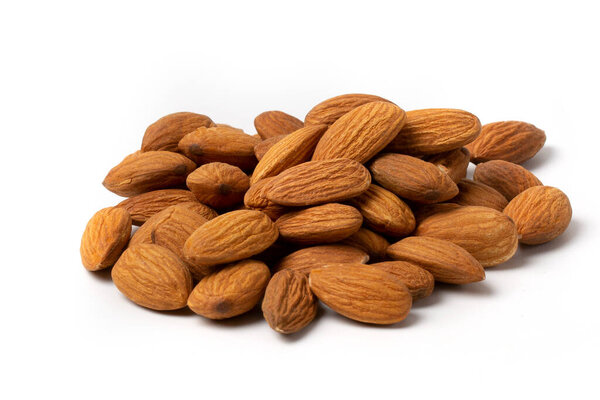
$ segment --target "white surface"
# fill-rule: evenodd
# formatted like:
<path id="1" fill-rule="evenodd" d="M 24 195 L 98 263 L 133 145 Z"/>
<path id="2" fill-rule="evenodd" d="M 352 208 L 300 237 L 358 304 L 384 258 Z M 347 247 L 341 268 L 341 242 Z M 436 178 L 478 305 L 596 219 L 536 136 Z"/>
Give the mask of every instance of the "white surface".
<path id="1" fill-rule="evenodd" d="M 0 397 L 7 399 L 30 398 L 431 398 L 597 398 L 597 365 L 600 352 L 598 305 L 598 151 L 599 35 L 596 2 L 409 2 L 248 2 L 232 4 L 221 2 L 39 2 L 1 2 L 0 11 L 1 62 L 0 67 L 0 110 L 2 146 L 2 289 L 0 295 L 2 311 Z M 298 337 L 278 337 L 257 314 L 218 324 L 187 313 L 155 313 L 129 303 L 113 286 L 107 273 L 88 274 L 79 263 L 79 236 L 93 212 L 120 200 L 100 185 L 108 169 L 139 147 L 146 126 L 168 112 L 195 111 L 252 132 L 254 116 L 265 110 L 280 109 L 302 118 L 314 104 L 334 95 L 351 92 L 374 93 L 390 99 L 405 108 L 459 107 L 477 114 L 484 123 L 508 119 L 526 120 L 547 131 L 547 146 L 527 165 L 544 183 L 562 188 L 571 198 L 575 216 L 567 232 L 553 243 L 521 250 L 508 264 L 490 270 L 484 283 L 454 288 L 444 287 L 417 304 L 406 322 L 387 328 L 366 327 L 327 312 Z"/>

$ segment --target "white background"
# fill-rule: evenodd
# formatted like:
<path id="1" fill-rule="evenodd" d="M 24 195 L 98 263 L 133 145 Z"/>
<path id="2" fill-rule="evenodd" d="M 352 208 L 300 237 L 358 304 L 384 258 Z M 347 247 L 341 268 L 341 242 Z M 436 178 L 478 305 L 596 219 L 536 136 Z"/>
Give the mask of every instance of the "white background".
<path id="1" fill-rule="evenodd" d="M 600 279 L 598 197 L 599 30 L 595 2 L 459 1 L 229 2 L 17 1 L 0 5 L 0 122 L 2 181 L 1 264 L 0 398 L 170 398 L 479 398 L 596 398 L 600 339 L 598 284 Z M 431 298 L 418 302 L 407 321 L 388 328 L 365 327 L 327 311 L 301 334 L 287 339 L 273 332 L 257 313 L 219 324 L 185 312 L 165 313 L 147 311 L 127 301 L 113 286 L 107 273 L 87 273 L 79 262 L 79 240 L 85 224 L 95 211 L 120 201 L 100 185 L 108 169 L 139 147 L 145 127 L 161 116 L 176 111 L 195 111 L 254 133 L 252 121 L 263 110 L 280 109 L 302 118 L 313 105 L 334 95 L 351 92 L 373 93 L 388 98 L 406 109 L 449 107 L 466 109 L 478 115 L 483 123 L 507 119 L 526 120 L 547 131 L 547 146 L 526 165 L 546 184 L 557 186 L 569 195 L 575 213 L 565 235 L 547 245 L 520 249 L 516 257 L 504 265 L 489 270 L 486 282 L 462 287 L 440 287 Z"/>

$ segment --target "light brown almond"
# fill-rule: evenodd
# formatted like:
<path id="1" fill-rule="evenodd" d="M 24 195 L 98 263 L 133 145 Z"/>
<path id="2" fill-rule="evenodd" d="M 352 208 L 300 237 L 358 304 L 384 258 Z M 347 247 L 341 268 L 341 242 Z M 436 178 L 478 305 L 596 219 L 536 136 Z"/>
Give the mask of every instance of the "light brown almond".
<path id="1" fill-rule="evenodd" d="M 530 187 L 542 185 L 542 182 L 532 173 L 523 167 L 519 165 L 510 162 L 499 160 L 495 160 L 482 163 L 477 165 L 474 172 L 473 178 L 475 182 L 482 183 L 491 187 L 499 192 L 509 201 L 517 195 Z"/>
<path id="2" fill-rule="evenodd" d="M 280 271 L 286 269 L 290 269 L 303 274 L 308 275 L 312 269 L 322 267 L 327 264 L 334 263 L 361 263 L 366 264 L 369 260 L 369 255 L 364 251 L 358 248 L 348 245 L 338 244 L 331 244 L 327 245 L 321 245 L 304 248 L 291 253 L 280 260 L 274 267 L 274 271 Z"/>
<path id="3" fill-rule="evenodd" d="M 178 151 L 178 143 L 185 135 L 201 127 L 211 127 L 215 125 L 211 119 L 205 115 L 188 112 L 178 112 L 162 117 L 147 128 L 144 135 L 141 148 L 142 151 L 159 151 L 157 150 L 176 152 Z"/>
<path id="4" fill-rule="evenodd" d="M 435 279 L 432 274 L 425 269 L 418 266 L 412 263 L 403 261 L 386 261 L 377 263 L 370 265 L 373 267 L 379 268 L 397 277 L 401 282 L 405 284 L 413 297 L 413 301 L 428 297 L 433 292 Z"/>
<path id="5" fill-rule="evenodd" d="M 468 166 L 470 162 L 470 153 L 465 147 L 438 154 L 425 157 L 424 160 L 433 164 L 449 175 L 452 180 L 456 183 L 460 182 L 460 180 L 466 177 Z"/>
<path id="6" fill-rule="evenodd" d="M 389 102 L 389 101 L 378 96 L 366 94 L 345 94 L 328 99 L 318 104 L 309 111 L 305 118 L 305 126 L 322 124 L 331 125 L 342 116 L 356 108 L 365 104 L 373 102 Z"/>
<path id="7" fill-rule="evenodd" d="M 380 261 L 385 259 L 387 247 L 389 247 L 389 243 L 386 238 L 366 228 L 362 227 L 355 233 L 340 243 L 346 244 L 364 251 L 369 255 L 370 261 Z"/>
<path id="8" fill-rule="evenodd" d="M 461 205 L 455 203 L 445 202 L 446 203 L 426 204 L 413 204 L 411 208 L 416 219 L 417 225 L 426 218 L 432 215 L 445 212 L 451 210 L 461 207 Z"/>
<path id="9" fill-rule="evenodd" d="M 458 183 L 459 190 L 459 194 L 449 201 L 464 206 L 480 206 L 492 208 L 499 211 L 503 211 L 508 202 L 504 196 L 496 190 L 491 187 L 479 182 L 468 179 L 464 179 Z"/>
<path id="10" fill-rule="evenodd" d="M 243 201 L 244 196 L 250 185 L 250 181 L 247 175 L 239 168 L 233 165 L 219 162 L 215 162 L 200 166 L 187 177 L 186 184 L 200 202 L 215 208 L 219 209 L 231 207 Z"/>
<path id="11" fill-rule="evenodd" d="M 273 221 L 277 220 L 280 216 L 289 211 L 289 208 L 284 206 L 278 205 L 267 198 L 267 194 L 272 186 L 275 177 L 270 177 L 268 178 L 264 178 L 250 186 L 244 197 L 244 203 L 247 208 L 261 211 L 268 215 Z"/>
<path id="12" fill-rule="evenodd" d="M 170 206 L 184 202 L 196 202 L 197 200 L 193 193 L 189 190 L 177 189 L 163 189 L 144 193 L 129 198 L 119 203 L 117 206 L 126 210 L 130 213 L 134 225 L 141 225 L 151 217 L 157 213 Z M 213 213 L 216 217 L 216 213 L 208 207 L 206 207 L 208 214 Z"/>
<path id="13" fill-rule="evenodd" d="M 300 120 L 282 111 L 266 111 L 257 116 L 254 121 L 254 125 L 260 137 L 266 139 L 281 135 L 285 135 L 295 131 L 303 127 L 304 123 Z"/>
<path id="14" fill-rule="evenodd" d="M 270 148 L 288 135 L 278 135 L 261 141 L 257 143 L 254 147 L 254 153 L 258 161 L 260 161 Z"/>

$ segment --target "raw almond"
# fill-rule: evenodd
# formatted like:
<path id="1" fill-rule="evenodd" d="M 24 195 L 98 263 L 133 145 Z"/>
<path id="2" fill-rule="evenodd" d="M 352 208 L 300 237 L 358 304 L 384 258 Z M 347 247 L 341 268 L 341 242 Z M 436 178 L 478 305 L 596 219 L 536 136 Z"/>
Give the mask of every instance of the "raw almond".
<path id="1" fill-rule="evenodd" d="M 250 186 L 244 197 L 244 203 L 247 208 L 261 211 L 270 217 L 273 221 L 277 220 L 280 216 L 289 211 L 289 208 L 284 206 L 278 205 L 267 198 L 267 194 L 270 190 L 273 183 L 274 177 L 264 178 Z"/>
<path id="2" fill-rule="evenodd" d="M 568 197 L 560 190 L 556 188 L 547 186 L 535 186 L 524 191 L 512 199 L 508 205 L 504 210 L 504 213 L 514 220 L 519 234 L 521 243 L 532 245 L 545 243 L 554 239 L 563 233 L 567 228 L 570 222 L 572 215 L 572 209 Z"/>
<path id="3" fill-rule="evenodd" d="M 361 163 L 365 163 L 390 143 L 404 125 L 405 119 L 405 112 L 397 106 L 388 102 L 371 102 L 363 105 L 352 110 L 341 117 L 329 127 L 316 146 L 312 160 L 323 160 L 345 158 L 351 159 Z"/>
<path id="4" fill-rule="evenodd" d="M 482 127 L 481 134 L 477 139 L 467 146 L 471 153 L 471 162 L 478 163 L 493 160 L 503 160 L 519 164 L 533 157 L 544 145 L 546 138 L 545 132 L 531 124 L 518 121 L 504 121 L 487 124 Z"/>
<path id="5" fill-rule="evenodd" d="M 141 148 L 142 152 L 159 150 L 177 152 L 179 141 L 187 134 L 201 127 L 211 127 L 215 125 L 211 119 L 205 115 L 188 112 L 178 112 L 162 117 L 147 128 L 144 135 Z"/>
<path id="6" fill-rule="evenodd" d="M 369 260 L 369 255 L 364 251 L 358 248 L 348 245 L 338 244 L 331 244 L 327 245 L 321 245 L 304 248 L 296 251 L 284 257 L 275 265 L 274 270 L 279 271 L 286 269 L 290 269 L 303 274 L 308 275 L 312 269 L 321 267 L 327 264 L 334 263 L 361 263 L 366 264 Z"/>
<path id="7" fill-rule="evenodd" d="M 277 135 L 279 136 L 274 136 L 259 142 L 254 146 L 254 154 L 259 162 L 266 153 L 269 149 L 285 137 L 288 135 Z"/>
<path id="8" fill-rule="evenodd" d="M 401 282 L 405 284 L 413 297 L 413 301 L 427 297 L 433 292 L 435 279 L 432 274 L 425 269 L 409 262 L 399 261 L 388 261 L 371 264 L 372 267 L 379 268 L 397 277 Z"/>
<path id="9" fill-rule="evenodd" d="M 368 254 L 371 261 L 379 261 L 384 259 L 386 255 L 386 251 L 389 246 L 389 243 L 386 238 L 366 228 L 362 227 L 355 233 L 340 243 L 346 244 L 356 248 L 362 250 Z"/>
<path id="10" fill-rule="evenodd" d="M 262 303 L 262 309 L 264 317 L 269 324 L 271 328 L 280 333 L 287 334 L 298 332 L 312 322 L 316 315 L 318 304 L 310 289 L 307 276 L 291 270 L 284 270 L 275 274 L 270 281 L 266 289 L 264 299 Z"/>
<path id="11" fill-rule="evenodd" d="M 118 289 L 128 298 L 135 303 L 141 306 L 156 310 L 174 310 L 186 307 L 187 299 L 192 289 L 192 280 L 189 272 L 181 260 L 171 251 L 163 247 L 152 244 L 142 244 L 127 249 L 122 255 L 111 271 L 113 281 Z"/>
<path id="12" fill-rule="evenodd" d="M 406 318 L 412 305 L 412 297 L 407 287 L 396 277 L 381 269 L 360 264 L 340 264 L 312 270 L 309 276 L 310 288 L 319 299 L 329 307 L 338 313 L 351 319 L 362 322 L 376 324 L 391 324 L 401 321 Z"/>
<path id="13" fill-rule="evenodd" d="M 417 225 L 426 218 L 432 215 L 445 212 L 451 210 L 461 207 L 459 204 L 455 203 L 445 202 L 447 203 L 427 204 L 414 204 L 411 208 L 416 219 Z"/>
<path id="14" fill-rule="evenodd" d="M 449 176 L 434 165 L 414 157 L 400 154 L 387 153 L 380 155 L 374 159 L 370 166 L 370 170 L 375 180 L 382 186 L 402 198 L 421 203 L 438 203 L 452 198 L 458 194 L 458 188 Z"/>
<path id="15" fill-rule="evenodd" d="M 117 260 L 126 246 L 130 238 L 132 227 L 132 221 L 128 212 L 124 209 L 116 207 L 108 207 L 97 212 L 89 221 L 82 236 L 80 249 L 81 259 L 85 268 L 90 271 L 95 271 L 103 269 L 113 265 Z"/>
<path id="16" fill-rule="evenodd" d="M 468 166 L 470 162 L 470 153 L 465 147 L 458 149 L 425 157 L 424 160 L 437 166 L 441 170 L 449 175 L 452 180 L 456 183 L 460 182 L 460 180 L 466 177 Z"/>
<path id="17" fill-rule="evenodd" d="M 371 177 L 368 170 L 361 164 L 355 161 L 347 159 L 333 159 L 335 160 L 312 161 L 301 164 L 288 169 L 279 174 L 273 181 L 270 189 L 266 194 L 268 199 L 277 204 L 288 206 L 306 206 L 346 200 L 359 195 L 367 191 L 371 182 Z"/>
<path id="18" fill-rule="evenodd" d="M 356 108 L 365 104 L 373 102 L 389 102 L 389 101 L 378 96 L 366 94 L 345 94 L 328 99 L 320 103 L 311 109 L 305 118 L 305 126 L 322 124 L 331 125 L 342 116 Z"/>
<path id="19" fill-rule="evenodd" d="M 215 162 L 200 166 L 187 177 L 186 184 L 200 202 L 215 208 L 219 209 L 231 207 L 242 202 L 244 196 L 250 185 L 250 181 L 247 175 L 239 168 L 229 164 L 219 162 Z"/>
<path id="20" fill-rule="evenodd" d="M 492 208 L 499 211 L 503 211 L 508 202 L 504 196 L 499 192 L 491 187 L 479 182 L 468 179 L 464 179 L 457 183 L 459 190 L 459 194 L 449 201 L 465 206 L 480 206 Z"/>
<path id="21" fill-rule="evenodd" d="M 513 163 L 501 160 L 494 160 L 479 164 L 475 169 L 473 177 L 474 181 L 487 185 L 493 188 L 503 195 L 509 201 L 517 195 L 530 187 L 542 185 L 541 181 L 532 173 L 523 167 Z"/>
<path id="22" fill-rule="evenodd" d="M 188 306 L 195 313 L 211 319 L 221 319 L 230 318 L 247 312 L 256 306 L 263 296 L 266 287 L 270 278 L 269 268 L 264 263 L 254 260 L 243 260 L 228 266 L 203 278 L 193 290 L 188 299 Z"/>
<path id="23" fill-rule="evenodd" d="M 255 118 L 254 123 L 256 130 L 261 138 L 266 139 L 281 135 L 285 135 L 304 127 L 304 123 L 300 120 L 282 111 L 267 111 L 260 114 Z"/>

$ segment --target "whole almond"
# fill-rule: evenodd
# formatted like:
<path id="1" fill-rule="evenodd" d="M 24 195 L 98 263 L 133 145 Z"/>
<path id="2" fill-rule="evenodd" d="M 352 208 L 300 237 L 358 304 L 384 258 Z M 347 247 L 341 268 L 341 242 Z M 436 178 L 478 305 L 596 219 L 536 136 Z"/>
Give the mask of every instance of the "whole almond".
<path id="1" fill-rule="evenodd" d="M 464 179 L 457 183 L 459 190 L 459 194 L 449 201 L 465 206 L 480 206 L 492 208 L 499 211 L 503 211 L 508 202 L 504 196 L 499 192 L 491 187 L 479 182 L 468 179 Z"/>
<path id="2" fill-rule="evenodd" d="M 445 240 L 428 237 L 407 237 L 391 245 L 387 251 L 388 256 L 396 260 L 409 262 L 418 266 L 430 272 L 437 281 L 446 283 L 457 284 L 463 284 L 481 281 L 485 279 L 485 272 L 482 266 L 471 254 L 461 247 L 449 241 Z"/>
<path id="3" fill-rule="evenodd" d="M 277 204 L 288 206 L 306 206 L 346 200 L 359 195 L 367 191 L 371 182 L 371 177 L 368 170 L 361 164 L 355 161 L 347 159 L 335 159 L 333 160 L 311 161 L 289 168 L 276 176 L 270 189 L 267 193 L 267 198 Z"/>
<path id="4" fill-rule="evenodd" d="M 519 235 L 521 243 L 532 245 L 545 243 L 554 239 L 563 233 L 567 228 L 570 222 L 572 215 L 572 209 L 568 197 L 560 190 L 556 188 L 547 186 L 535 186 L 524 191 L 512 199 L 503 212 L 515 221 Z"/>
<path id="5" fill-rule="evenodd" d="M 280 217 L 275 223 L 279 231 L 280 236 L 283 240 L 304 245 L 336 242 L 345 239 L 360 229 L 363 219 L 362 215 L 356 208 L 346 205 L 335 203 L 330 203 L 288 213 Z"/>
<path id="6" fill-rule="evenodd" d="M 375 158 L 369 167 L 374 179 L 382 186 L 402 198 L 421 203 L 438 203 L 452 198 L 458 194 L 458 188 L 449 176 L 434 165 L 414 157 L 400 154 L 386 153 Z"/>
<path id="7" fill-rule="evenodd" d="M 280 216 L 289 211 L 289 208 L 276 204 L 267 198 L 267 194 L 271 188 L 273 183 L 274 177 L 268 177 L 270 178 L 265 178 L 251 185 L 244 197 L 244 203 L 247 208 L 261 211 L 268 215 L 273 221 L 277 220 Z"/>
<path id="8" fill-rule="evenodd" d="M 368 254 L 371 261 L 378 261 L 383 260 L 386 256 L 386 251 L 389 246 L 389 243 L 386 238 L 366 228 L 362 227 L 355 233 L 340 243 L 342 243 L 356 248 L 362 250 Z"/>
<path id="9" fill-rule="evenodd" d="M 397 277 L 400 281 L 406 285 L 411 294 L 414 301 L 427 297 L 433 292 L 435 279 L 432 274 L 425 269 L 409 262 L 399 261 L 388 261 L 371 264 L 372 267 L 379 268 Z"/>
<path id="10" fill-rule="evenodd" d="M 187 156 L 199 165 L 214 162 L 220 162 L 234 165 L 244 170 L 249 170 L 255 167 L 257 162 L 254 152 L 254 147 L 260 140 L 244 133 L 235 128 L 219 127 L 213 127 L 209 128 L 199 128 L 183 137 L 179 143 L 178 148 Z"/>
<path id="11" fill-rule="evenodd" d="M 187 134 L 201 127 L 211 127 L 215 125 L 211 119 L 205 115 L 188 112 L 178 112 L 162 117 L 147 128 L 144 135 L 141 148 L 142 152 L 159 150 L 177 152 L 179 141 Z"/>
<path id="12" fill-rule="evenodd" d="M 282 111 L 267 111 L 260 114 L 255 118 L 254 123 L 256 130 L 261 138 L 266 139 L 276 136 L 288 134 L 304 127 L 304 123 L 300 120 Z"/>
<path id="13" fill-rule="evenodd" d="M 192 289 L 192 280 L 189 272 L 181 260 L 171 251 L 163 247 L 152 244 L 142 244 L 127 249 L 122 255 L 111 271 L 112 279 L 116 286 L 125 296 L 138 305 L 155 310 L 174 310 L 186 307 L 187 299 Z"/>
<path id="14" fill-rule="evenodd" d="M 132 196 L 153 190 L 179 186 L 185 183 L 186 176 L 196 168 L 196 164 L 184 156 L 180 154 L 167 151 L 150 151 L 146 152 L 139 152 L 129 155 L 119 164 L 110 170 L 103 183 L 108 190 L 121 196 Z"/>
<path id="15" fill-rule="evenodd" d="M 318 304 L 310 289 L 307 276 L 291 270 L 284 270 L 275 274 L 269 282 L 265 292 L 264 299 L 262 303 L 262 309 L 264 317 L 269 324 L 271 328 L 280 333 L 287 334 L 298 332 L 312 322 L 316 315 Z"/>
<path id="16" fill-rule="evenodd" d="M 387 235 L 396 236 L 405 236 L 411 233 L 415 228 L 415 219 L 410 207 L 391 192 L 379 186 L 372 184 L 367 192 L 357 197 L 350 199 L 349 203 L 358 209 L 362 215 L 367 226 L 376 231 Z"/>
<path id="17" fill-rule="evenodd" d="M 351 159 L 364 164 L 389 144 L 402 128 L 406 119 L 404 110 L 390 102 L 371 102 L 358 107 L 345 114 L 329 127 L 316 146 L 312 160 L 324 160 L 342 158 Z"/>
<path id="18" fill-rule="evenodd" d="M 407 287 L 396 277 L 381 269 L 360 264 L 340 264 L 311 270 L 309 277 L 310 288 L 319 299 L 329 307 L 338 313 L 351 319 L 362 322 L 376 324 L 391 324 L 401 321 L 406 318 L 412 305 L 412 297 Z"/>
<path id="19" fill-rule="evenodd" d="M 345 94 L 328 99 L 320 103 L 311 109 L 305 118 L 305 126 L 322 124 L 331 125 L 342 116 L 356 108 L 365 104 L 373 102 L 389 102 L 389 101 L 378 96 L 366 94 Z"/>
<path id="20" fill-rule="evenodd" d="M 260 161 L 270 148 L 288 135 L 277 135 L 279 136 L 274 136 L 264 140 L 262 140 L 256 144 L 255 143 L 254 149 L 254 153 L 258 161 Z"/>
<path id="21" fill-rule="evenodd" d="M 369 260 L 369 255 L 364 251 L 358 248 L 348 245 L 338 244 L 331 244 L 327 245 L 321 245 L 304 248 L 291 253 L 283 258 L 275 265 L 274 270 L 279 271 L 286 269 L 290 269 L 303 274 L 308 275 L 312 269 L 321 267 L 327 264 L 334 263 L 361 263 L 366 264 Z"/>
<path id="22" fill-rule="evenodd" d="M 116 207 L 108 207 L 97 212 L 89 221 L 82 236 L 80 249 L 81 259 L 85 268 L 90 271 L 95 271 L 103 269 L 113 265 L 117 260 L 126 246 L 130 238 L 132 227 L 132 221 L 128 212 L 124 209 Z"/>
<path id="23" fill-rule="evenodd" d="M 478 163 L 493 160 L 503 160 L 519 164 L 533 157 L 544 145 L 546 138 L 545 132 L 531 124 L 518 121 L 504 121 L 487 124 L 482 127 L 481 134 L 477 139 L 467 146 L 471 153 L 471 162 Z"/>
<path id="24" fill-rule="evenodd" d="M 195 313 L 210 319 L 221 319 L 230 318 L 247 312 L 256 306 L 263 296 L 266 287 L 270 278 L 269 268 L 264 263 L 254 260 L 243 260 L 228 266 L 203 278 L 193 290 L 188 299 L 188 306 Z"/>
<path id="25" fill-rule="evenodd" d="M 186 184 L 200 202 L 215 208 L 219 209 L 231 207 L 242 202 L 244 196 L 250 185 L 250 181 L 247 175 L 239 168 L 229 164 L 219 162 L 215 162 L 200 166 L 187 177 Z"/>
<path id="26" fill-rule="evenodd" d="M 429 204 L 413 204 L 411 208 L 416 219 L 417 225 L 426 218 L 432 215 L 445 212 L 451 210 L 461 207 L 462 206 L 456 203 L 446 202 L 445 203 Z"/>
<path id="27" fill-rule="evenodd" d="M 214 265 L 227 263 L 244 259 L 259 253 L 271 246 L 278 239 L 278 232 L 274 223 L 263 212 L 252 210 L 238 210 L 221 215 L 209 221 L 201 226 L 189 237 L 184 246 L 184 260 L 193 265 Z"/>
<path id="28" fill-rule="evenodd" d="M 481 133 L 481 123 L 476 116 L 463 110 L 447 109 L 429 109 L 415 110 L 406 112 L 406 125 L 385 150 L 389 152 L 396 152 L 414 155 L 423 155 L 440 153 L 460 148 L 474 140 Z"/>
<path id="29" fill-rule="evenodd" d="M 441 170 L 449 175 L 452 180 L 456 183 L 460 182 L 464 178 L 466 177 L 468 166 L 470 162 L 470 152 L 464 147 L 461 148 L 425 157 L 424 160 L 437 166 Z"/>
<path id="30" fill-rule="evenodd" d="M 469 206 L 462 206 L 455 209 L 429 216 L 419 223 L 415 232 L 415 236 L 424 236 L 448 240 L 462 247 L 470 253 L 485 267 L 495 266 L 510 259 L 517 250 L 518 242 L 518 236 L 516 227 L 513 221 L 503 213 L 487 207 Z"/>
<path id="31" fill-rule="evenodd" d="M 286 169 L 310 160 L 317 143 L 327 128 L 327 125 L 314 125 L 309 127 L 303 128 L 291 133 L 276 143 L 266 152 L 257 165 L 251 177 L 251 183 L 255 183 L 261 179 L 277 175 Z"/>
<path id="32" fill-rule="evenodd" d="M 475 182 L 482 183 L 491 187 L 499 192 L 509 201 L 517 195 L 530 187 L 542 185 L 541 181 L 532 173 L 523 167 L 513 163 L 501 160 L 494 160 L 478 164 L 474 171 L 473 178 Z"/>

